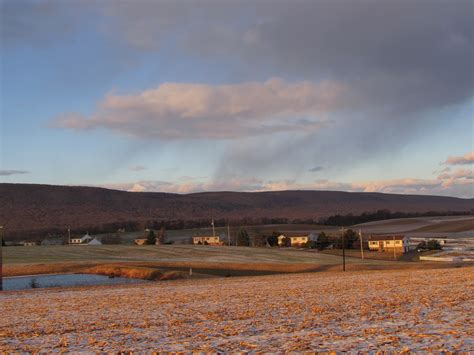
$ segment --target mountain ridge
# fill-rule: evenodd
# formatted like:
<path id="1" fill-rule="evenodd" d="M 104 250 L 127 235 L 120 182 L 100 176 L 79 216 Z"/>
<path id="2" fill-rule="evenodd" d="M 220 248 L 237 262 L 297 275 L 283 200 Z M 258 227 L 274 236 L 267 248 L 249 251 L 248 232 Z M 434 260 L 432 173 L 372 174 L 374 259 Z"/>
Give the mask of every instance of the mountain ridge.
<path id="1" fill-rule="evenodd" d="M 446 212 L 450 211 L 465 212 L 474 211 L 474 198 L 468 198 L 422 195 L 387 194 L 376 192 L 352 192 L 340 191 L 294 190 L 252 192 L 218 191 L 182 194 L 159 192 L 130 192 L 97 187 L 32 184 L 0 183 L 0 224 L 5 224 L 10 232 L 55 230 L 70 227 L 76 229 L 101 226 L 114 223 L 118 224 L 133 221 L 139 222 L 180 220 L 193 221 L 215 218 L 236 221 L 246 219 L 278 218 L 297 219 L 316 219 L 323 218 L 336 214 L 358 214 L 384 209 L 409 213 Z"/>

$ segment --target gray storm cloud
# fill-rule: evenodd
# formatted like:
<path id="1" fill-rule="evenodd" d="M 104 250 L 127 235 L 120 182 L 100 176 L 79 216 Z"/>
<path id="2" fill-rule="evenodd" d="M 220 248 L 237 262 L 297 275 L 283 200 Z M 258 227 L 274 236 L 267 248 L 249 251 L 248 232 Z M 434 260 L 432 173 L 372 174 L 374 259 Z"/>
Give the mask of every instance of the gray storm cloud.
<path id="1" fill-rule="evenodd" d="M 176 55 L 198 54 L 202 58 L 240 61 L 236 74 L 247 80 L 255 80 L 255 76 L 265 74 L 264 79 L 274 76 L 318 81 L 325 80 L 343 82 L 358 89 L 356 100 L 400 118 L 409 113 L 460 103 L 472 97 L 474 76 L 474 6 L 472 0 L 390 1 L 363 0 L 353 1 L 282 1 L 226 2 L 204 1 L 143 2 L 115 1 L 65 3 L 60 1 L 18 1 L 4 0 L 2 4 L 2 42 L 7 43 L 16 42 L 23 45 L 42 44 L 63 40 L 86 25 L 85 19 L 98 15 L 102 24 L 96 29 L 112 40 L 133 48 L 136 56 L 142 56 L 141 51 L 161 51 L 170 40 L 175 44 Z"/>
<path id="2" fill-rule="evenodd" d="M 393 114 L 404 114 L 459 103 L 473 95 L 473 64 L 474 59 L 473 2 L 468 0 L 398 1 L 380 1 L 370 0 L 349 2 L 322 0 L 318 1 L 300 1 L 296 4 L 290 1 L 270 2 L 266 1 L 225 3 L 205 1 L 195 4 L 178 2 L 166 3 L 158 2 L 143 3 L 139 6 L 123 3 L 119 6 L 110 3 L 105 10 L 113 19 L 109 24 L 112 31 L 136 48 L 159 49 L 166 36 L 179 30 L 179 36 L 173 36 L 184 49 L 205 57 L 238 58 L 247 68 L 238 72 L 249 76 L 273 70 L 272 75 L 284 76 L 289 75 L 319 80 L 327 79 L 351 83 L 358 88 L 360 101 L 370 100 L 373 107 L 378 105 Z"/>
<path id="3" fill-rule="evenodd" d="M 0 176 L 5 176 L 20 175 L 27 174 L 31 173 L 29 171 L 21 170 L 16 170 L 0 169 Z"/>
<path id="4" fill-rule="evenodd" d="M 203 2 L 183 8 L 182 3 L 152 3 L 135 8 L 110 6 L 106 9 L 113 19 L 109 24 L 112 32 L 133 47 L 142 50 L 161 50 L 168 35 L 175 39 L 182 54 L 235 63 L 228 74 L 240 79 L 252 80 L 257 77 L 281 76 L 317 82 L 324 80 L 341 82 L 351 89 L 344 98 L 353 110 L 344 117 L 338 117 L 338 124 L 330 129 L 308 131 L 304 136 L 295 137 L 285 145 L 268 143 L 264 144 L 249 142 L 243 150 L 236 143 L 222 158 L 215 176 L 224 176 L 246 170 L 263 171 L 273 167 L 276 162 L 297 172 L 301 167 L 303 155 L 310 164 L 326 164 L 336 160 L 347 167 L 362 159 L 366 159 L 413 140 L 443 123 L 435 111 L 463 103 L 472 98 L 474 90 L 474 29 L 473 2 L 468 0 L 398 1 L 322 1 L 286 1 L 271 2 L 265 1 L 225 3 Z M 139 17 L 141 26 L 134 25 Z"/>

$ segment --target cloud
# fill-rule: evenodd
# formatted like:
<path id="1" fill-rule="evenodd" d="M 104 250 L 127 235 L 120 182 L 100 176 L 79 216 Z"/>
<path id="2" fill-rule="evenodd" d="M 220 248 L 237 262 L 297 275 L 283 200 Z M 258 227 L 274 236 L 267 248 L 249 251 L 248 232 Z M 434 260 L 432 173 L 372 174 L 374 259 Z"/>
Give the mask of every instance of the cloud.
<path id="1" fill-rule="evenodd" d="M 146 167 L 145 167 L 141 165 L 136 165 L 134 166 L 130 166 L 129 169 L 131 171 L 136 171 L 134 172 L 146 170 Z"/>
<path id="2" fill-rule="evenodd" d="M 450 176 L 442 176 L 432 179 L 421 179 L 409 178 L 374 181 L 341 182 L 324 179 L 316 180 L 309 183 L 300 183 L 293 179 L 271 180 L 266 180 L 254 178 L 244 178 L 236 177 L 215 181 L 197 181 L 191 179 L 177 183 L 158 181 L 143 181 L 121 184 L 113 184 L 103 185 L 103 187 L 139 192 L 152 192 L 185 193 L 216 191 L 240 191 L 249 192 L 295 190 L 326 190 L 360 192 L 372 192 L 406 194 L 438 195 L 455 196 L 467 198 L 474 198 L 474 176 L 471 172 L 461 170 Z"/>
<path id="3" fill-rule="evenodd" d="M 195 181 L 199 178 L 189 178 L 189 180 L 177 183 L 173 183 L 164 181 L 141 181 L 128 183 L 110 184 L 101 185 L 103 187 L 128 191 L 133 192 L 157 192 L 180 193 L 187 193 L 213 191 L 263 191 L 266 187 L 261 180 L 253 178 L 247 179 L 240 179 L 236 178 L 213 182 L 205 181 Z"/>
<path id="4" fill-rule="evenodd" d="M 63 41 L 68 41 L 73 34 L 81 27 L 81 20 L 92 12 L 97 12 L 100 8 L 95 8 L 90 1 L 78 0 L 67 2 L 51 0 L 40 1 L 30 0 L 3 0 L 1 3 L 2 20 L 0 26 L 0 36 L 2 41 L 2 45 L 17 46 L 34 46 L 42 47 Z"/>
<path id="5" fill-rule="evenodd" d="M 104 8 L 107 18 L 106 26 L 111 35 L 136 49 L 161 51 L 168 40 L 177 45 L 172 48 L 181 54 L 199 56 L 200 60 L 209 59 L 212 64 L 218 58 L 238 65 L 237 74 L 251 77 L 262 72 L 285 77 L 302 78 L 319 81 L 323 78 L 346 82 L 357 88 L 359 100 L 404 119 L 406 114 L 460 103 L 472 97 L 474 78 L 474 41 L 472 0 L 447 1 L 443 0 L 401 2 L 391 1 L 302 1 L 296 6 L 290 1 L 223 2 L 205 1 L 194 4 L 187 2 L 143 2 L 138 6 L 129 2 L 111 3 Z"/>
<path id="6" fill-rule="evenodd" d="M 315 167 L 314 167 L 308 170 L 310 172 L 318 172 L 323 170 L 325 168 L 321 166 L 317 166 Z"/>
<path id="7" fill-rule="evenodd" d="M 123 52 L 132 53 L 139 58 L 151 50 L 181 58 L 198 55 L 197 70 L 216 67 L 216 62 L 226 68 L 226 75 L 252 80 L 262 72 L 268 77 L 276 75 L 319 82 L 324 79 L 344 83 L 357 88 L 358 99 L 388 113 L 395 115 L 401 120 L 409 121 L 407 114 L 461 103 L 472 97 L 474 82 L 474 24 L 471 0 L 394 1 L 367 0 L 363 1 L 299 1 L 296 7 L 292 1 L 235 1 L 231 2 L 199 1 L 142 1 L 138 3 L 127 1 L 76 1 L 72 2 L 27 0 L 21 1 L 4 0 L 2 4 L 2 38 L 27 46 L 53 40 L 72 41 L 75 31 L 90 27 L 92 20 L 101 24 L 94 28 L 99 34 L 106 33 L 106 39 L 122 45 Z"/>
<path id="8" fill-rule="evenodd" d="M 78 107 L 70 107 L 71 112 L 56 118 L 54 125 L 79 131 L 103 129 L 130 136 L 169 140 L 180 139 L 234 139 L 227 142 L 213 178 L 218 182 L 243 171 L 252 176 L 265 176 L 265 172 L 293 174 L 296 180 L 308 170 L 307 161 L 315 165 L 349 168 L 355 164 L 382 159 L 412 141 L 423 143 L 430 134 L 447 126 L 446 116 L 474 96 L 474 24 L 471 0 L 391 1 L 366 0 L 362 1 L 299 0 L 297 7 L 290 1 L 234 1 L 230 2 L 142 1 L 137 4 L 129 1 L 75 2 L 23 0 L 4 0 L 2 5 L 1 43 L 14 43 L 29 50 L 33 45 L 43 49 L 36 53 L 40 59 L 51 55 L 44 44 L 56 43 L 55 56 L 82 38 L 95 37 L 103 51 L 91 57 L 93 61 L 69 61 L 70 68 L 80 65 L 80 70 L 65 70 L 70 73 L 97 70 L 95 78 L 105 85 L 106 67 L 124 79 L 144 72 L 161 78 L 149 63 L 173 61 L 167 78 L 174 73 L 197 80 L 208 75 L 210 80 L 243 83 L 231 85 L 221 85 L 170 83 L 136 93 L 118 94 L 114 92 L 103 98 L 93 113 L 85 116 L 77 112 Z M 278 75 L 288 92 L 296 90 L 295 86 L 304 83 L 316 90 L 316 107 L 311 107 L 314 96 L 300 91 L 298 97 L 310 97 L 302 104 L 295 99 L 282 101 L 264 80 Z M 330 101 L 321 94 L 323 82 L 338 88 Z M 125 58 L 131 63 L 127 75 L 117 63 Z M 77 80 L 68 80 L 68 87 L 80 87 Z M 246 93 L 248 84 L 253 84 L 259 89 Z M 62 60 L 58 68 L 68 68 L 68 60 Z M 467 183 L 466 178 L 456 179 L 458 185 Z M 276 133 L 274 140 L 261 137 Z M 92 107 L 85 107 L 86 112 L 94 111 Z M 82 46 L 89 41 L 78 41 Z"/>
<path id="9" fill-rule="evenodd" d="M 147 51 L 160 49 L 162 43 L 170 33 L 180 27 L 183 30 L 188 30 L 187 24 L 192 19 L 192 14 L 199 10 L 199 6 L 194 6 L 187 2 L 174 1 L 170 2 L 156 1 L 142 1 L 138 4 L 127 1 L 116 2 L 116 1 L 103 2 L 102 9 L 105 21 L 103 25 L 106 32 L 113 38 L 120 41 L 124 41 L 135 50 Z M 202 4 L 207 8 L 206 4 Z"/>
<path id="10" fill-rule="evenodd" d="M 130 106 L 102 108 L 108 97 L 101 101 L 95 113 L 86 117 L 74 112 L 57 118 L 55 125 L 79 131 L 102 128 L 122 134 L 153 139 L 235 139 L 235 144 L 222 158 L 217 170 L 240 170 L 246 161 L 259 161 L 257 168 L 269 170 L 275 156 L 285 168 L 308 170 L 297 157 L 306 154 L 321 158 L 313 160 L 314 164 L 327 165 L 325 159 L 345 167 L 384 154 L 428 135 L 446 124 L 440 109 L 450 110 L 472 98 L 474 90 L 474 39 L 472 5 L 470 0 L 447 1 L 443 0 L 401 2 L 391 1 L 302 1 L 296 6 L 290 1 L 221 2 L 205 1 L 195 3 L 177 1 L 169 2 L 106 2 L 102 9 L 101 26 L 111 40 L 124 46 L 138 61 L 154 59 L 156 55 L 176 59 L 178 63 L 192 61 L 194 72 L 210 73 L 218 80 L 248 82 L 277 76 L 297 83 L 303 80 L 317 86 L 324 81 L 345 86 L 335 107 L 351 108 L 337 117 L 330 108 L 327 113 L 287 112 L 287 116 L 274 111 L 261 118 L 259 110 L 248 110 L 248 117 L 256 114 L 252 121 L 244 116 L 235 118 L 226 111 L 220 119 L 213 115 L 212 100 L 204 97 L 197 105 L 192 101 L 180 107 L 158 104 L 163 109 L 158 115 L 153 104 L 139 102 L 142 95 L 164 93 L 164 86 L 128 95 L 108 95 L 123 103 L 130 98 Z M 261 136 L 284 132 L 295 133 L 285 148 L 272 145 L 271 152 L 267 142 L 256 149 L 248 149 L 241 162 L 228 159 L 241 144 L 236 138 Z M 216 89 L 225 85 L 187 84 L 169 84 L 179 86 L 175 98 L 186 97 L 187 85 L 193 85 L 193 95 L 211 88 Z M 205 107 L 201 116 L 186 116 L 186 112 L 196 112 L 200 105 Z M 324 124 L 337 119 L 337 129 L 328 130 Z M 261 96 L 257 91 L 255 101 Z M 319 134 L 324 125 L 324 134 Z"/>
<path id="11" fill-rule="evenodd" d="M 29 171 L 21 170 L 0 170 L 0 176 L 8 176 L 24 174 L 28 174 L 30 173 Z"/>
<path id="12" fill-rule="evenodd" d="M 51 123 L 57 127 L 78 130 L 96 129 L 100 127 L 131 136 L 170 140 L 175 139 L 232 139 L 281 132 L 311 132 L 319 129 L 326 120 L 328 114 L 344 107 L 344 95 L 346 88 L 341 84 L 333 82 L 322 82 L 318 84 L 305 81 L 290 83 L 275 77 L 263 82 L 251 82 L 229 85 L 215 85 L 180 83 L 165 83 L 137 94 L 124 95 L 108 94 L 100 103 L 97 111 L 87 118 L 75 113 L 61 115 Z"/>
<path id="13" fill-rule="evenodd" d="M 205 177 L 193 177 L 185 176 L 178 179 L 174 183 L 162 181 L 143 181 L 125 184 L 113 184 L 106 187 L 132 191 L 157 191 L 175 193 L 186 193 L 212 191 L 245 191 L 249 192 L 266 191 L 299 190 L 330 190 L 360 192 L 372 192 L 406 194 L 438 195 L 455 196 L 466 198 L 474 198 L 474 173 L 472 169 L 459 168 L 455 170 L 446 166 L 442 170 L 433 172 L 436 177 L 424 179 L 416 178 L 408 178 L 377 180 L 343 182 L 327 179 L 318 179 L 310 182 L 302 183 L 294 179 L 264 179 L 244 176 L 235 172 L 226 171 L 223 175 L 216 175 L 212 181 Z M 323 166 L 316 166 L 308 171 L 320 171 Z M 470 155 L 466 154 L 463 158 Z"/>
<path id="14" fill-rule="evenodd" d="M 461 165 L 474 164 L 474 151 L 470 151 L 472 152 L 467 153 L 463 156 L 452 156 L 447 158 L 447 160 L 443 162 L 443 164 L 452 165 Z"/>

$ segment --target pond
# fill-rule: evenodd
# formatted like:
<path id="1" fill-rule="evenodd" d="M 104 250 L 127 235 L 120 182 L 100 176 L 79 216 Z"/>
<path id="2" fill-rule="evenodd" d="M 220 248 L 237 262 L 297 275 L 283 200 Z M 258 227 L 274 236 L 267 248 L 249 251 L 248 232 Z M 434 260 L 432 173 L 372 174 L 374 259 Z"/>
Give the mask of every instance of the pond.
<path id="1" fill-rule="evenodd" d="M 101 285 L 124 284 L 146 283 L 146 280 L 120 277 L 109 278 L 108 276 L 91 274 L 55 274 L 51 275 L 35 275 L 12 277 L 3 277 L 3 290 L 7 291 L 12 290 L 20 290 L 37 288 L 58 287 L 81 286 Z"/>

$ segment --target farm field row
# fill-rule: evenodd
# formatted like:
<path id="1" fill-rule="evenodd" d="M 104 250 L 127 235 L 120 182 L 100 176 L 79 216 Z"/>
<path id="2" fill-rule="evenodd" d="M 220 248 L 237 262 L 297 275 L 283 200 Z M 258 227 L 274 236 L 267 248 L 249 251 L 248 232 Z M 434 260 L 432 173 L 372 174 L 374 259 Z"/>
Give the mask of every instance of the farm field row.
<path id="1" fill-rule="evenodd" d="M 265 351 L 269 352 L 314 350 L 323 351 L 409 351 L 422 352 L 443 351 L 474 351 L 474 324 L 471 315 L 474 308 L 472 293 L 474 286 L 474 271 L 472 267 L 446 270 L 410 270 L 339 273 L 318 273 L 178 281 L 147 285 L 97 287 L 35 291 L 6 292 L 1 295 L 3 321 L 0 325 L 0 348 L 6 351 L 114 351 Z"/>
<path id="2" fill-rule="evenodd" d="M 63 246 L 10 247 L 4 248 L 4 274 L 11 275 L 32 274 L 54 272 L 65 272 L 74 271 L 76 267 L 113 263 L 156 266 L 154 267 L 170 267 L 223 268 L 245 270 L 254 270 L 282 272 L 306 271 L 333 266 L 341 265 L 341 257 L 302 249 L 259 248 L 218 246 L 168 245 L 155 246 L 151 245 L 140 246 L 126 245 L 76 246 L 67 245 Z M 398 264 L 392 261 L 364 260 L 348 257 L 347 264 L 357 266 L 389 266 Z"/>
<path id="3" fill-rule="evenodd" d="M 254 263 L 268 262 L 272 263 L 305 263 L 332 264 L 336 261 L 334 257 L 312 251 L 308 251 L 303 249 L 261 248 L 226 246 L 162 245 L 158 246 L 152 245 L 137 246 L 133 245 L 102 245 L 98 246 L 78 245 L 66 245 L 62 246 L 7 247 L 3 249 L 4 265 L 20 263 L 47 263 L 77 261 L 103 261 L 108 262 L 119 261 L 202 261 Z M 360 263 L 360 260 L 356 259 L 351 262 Z"/>

